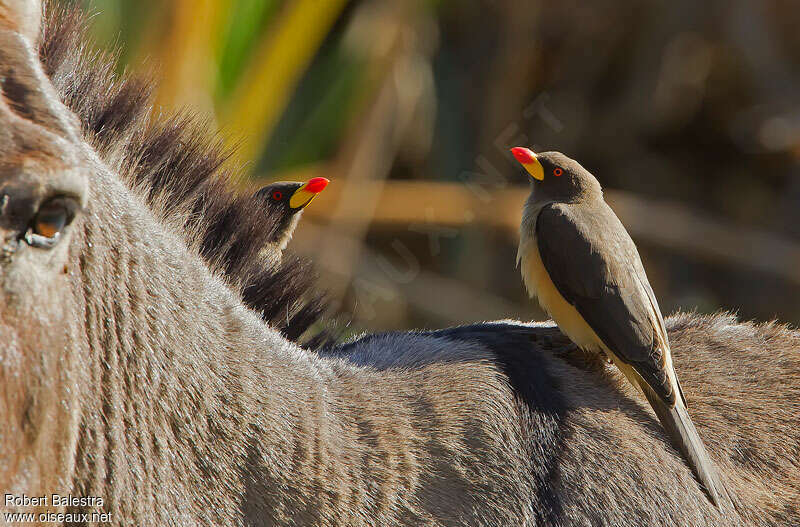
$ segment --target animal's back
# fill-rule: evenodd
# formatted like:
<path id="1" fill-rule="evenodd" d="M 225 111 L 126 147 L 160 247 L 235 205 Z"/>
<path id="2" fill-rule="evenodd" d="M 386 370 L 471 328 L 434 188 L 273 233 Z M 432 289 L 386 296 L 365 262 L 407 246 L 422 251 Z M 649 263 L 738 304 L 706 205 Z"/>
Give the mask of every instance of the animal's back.
<path id="1" fill-rule="evenodd" d="M 421 392 L 431 396 L 414 413 L 430 415 L 430 446 L 436 445 L 435 430 L 458 430 L 448 441 L 475 446 L 456 454 L 429 458 L 439 474 L 470 476 L 462 479 L 442 478 L 434 494 L 447 495 L 471 507 L 472 521 L 461 518 L 465 524 L 489 524 L 491 516 L 522 525 L 681 525 L 704 526 L 743 525 L 799 525 L 800 470 L 796 462 L 800 433 L 792 420 L 800 404 L 800 387 L 783 388 L 800 374 L 799 335 L 780 326 L 737 323 L 727 316 L 705 317 L 678 315 L 669 319 L 667 325 L 694 421 L 733 493 L 739 496 L 738 510 L 722 514 L 710 504 L 678 452 L 672 447 L 646 402 L 614 369 L 592 361 L 572 347 L 555 328 L 517 323 L 489 323 L 416 334 L 442 342 L 439 360 L 433 355 L 421 363 L 404 352 L 404 343 L 376 335 L 338 349 L 338 354 L 361 365 L 375 364 L 380 370 L 396 368 L 414 388 L 406 395 L 415 401 Z M 769 368 L 772 351 L 764 345 L 782 346 L 779 368 Z M 442 411 L 434 386 L 449 397 L 448 411 Z M 430 452 L 444 452 L 439 444 Z M 458 364 L 459 374 L 454 376 L 453 365 Z"/>

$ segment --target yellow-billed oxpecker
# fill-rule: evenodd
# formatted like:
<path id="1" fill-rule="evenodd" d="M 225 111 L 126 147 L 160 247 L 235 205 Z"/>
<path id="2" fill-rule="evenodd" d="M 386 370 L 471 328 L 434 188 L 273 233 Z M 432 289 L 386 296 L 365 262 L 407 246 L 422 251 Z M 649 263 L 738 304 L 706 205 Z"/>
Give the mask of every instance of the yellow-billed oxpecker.
<path id="1" fill-rule="evenodd" d="M 272 263 L 280 261 L 283 251 L 287 246 L 298 223 L 304 208 L 328 185 L 329 180 L 323 177 L 315 177 L 304 183 L 300 182 L 278 182 L 267 185 L 256 192 L 255 196 L 262 201 L 273 226 L 267 245 L 262 250 L 262 256 Z"/>
<path id="2" fill-rule="evenodd" d="M 558 152 L 533 153 L 529 148 L 515 147 L 511 152 L 531 176 L 531 192 L 524 206 L 517 260 L 526 287 L 558 325 L 562 332 L 581 348 L 606 355 L 645 396 L 675 445 L 681 452 L 713 503 L 719 507 L 722 496 L 728 496 L 714 465 L 688 414 L 686 402 L 672 362 L 670 347 L 661 312 L 644 270 L 636 246 L 613 211 L 604 201 L 601 186 L 595 177 L 577 162 Z"/>

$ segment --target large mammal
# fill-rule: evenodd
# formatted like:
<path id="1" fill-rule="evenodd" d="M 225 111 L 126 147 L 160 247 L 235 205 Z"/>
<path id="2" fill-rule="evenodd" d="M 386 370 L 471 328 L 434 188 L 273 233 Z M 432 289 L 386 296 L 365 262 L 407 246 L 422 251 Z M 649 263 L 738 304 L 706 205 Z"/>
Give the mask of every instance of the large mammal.
<path id="1" fill-rule="evenodd" d="M 667 321 L 677 367 L 681 370 L 695 419 L 741 507 L 724 517 L 708 503 L 678 454 L 667 444 L 656 422 L 619 379 L 574 355 L 552 327 L 507 322 L 441 330 L 369 336 L 319 355 L 304 350 L 264 322 L 254 308 L 279 325 L 282 305 L 297 304 L 301 292 L 286 288 L 288 270 L 266 270 L 262 281 L 235 218 L 248 203 L 211 194 L 225 188 L 199 175 L 216 172 L 214 149 L 173 123 L 147 123 L 143 87 L 109 80 L 109 67 L 76 55 L 68 18 L 51 18 L 40 45 L 44 70 L 30 41 L 36 38 L 35 24 L 18 11 L 29 3 L 0 1 L 0 334 L 0 490 L 17 495 L 55 493 L 102 497 L 116 524 L 324 525 L 783 525 L 800 523 L 797 414 L 800 335 L 781 326 L 740 324 L 726 317 L 678 316 Z M 31 246 L 21 236 L 43 202 L 57 194 L 84 206 L 51 250 Z M 280 328 L 287 334 L 307 323 Z M 67 512 L 98 510 L 79 506 Z M 301 316 L 313 319 L 313 307 Z"/>

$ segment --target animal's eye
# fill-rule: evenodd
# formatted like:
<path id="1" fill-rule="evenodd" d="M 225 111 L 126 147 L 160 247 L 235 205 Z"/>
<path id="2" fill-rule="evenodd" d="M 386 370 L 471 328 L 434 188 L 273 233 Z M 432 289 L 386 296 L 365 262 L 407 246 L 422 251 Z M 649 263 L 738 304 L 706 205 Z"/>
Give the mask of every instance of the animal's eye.
<path id="1" fill-rule="evenodd" d="M 563 174 L 563 170 L 560 168 L 555 168 L 553 172 L 554 175 L 556 176 L 560 176 Z"/>
<path id="2" fill-rule="evenodd" d="M 60 238 L 63 231 L 73 220 L 79 208 L 78 204 L 74 199 L 66 197 L 56 197 L 42 204 L 33 219 L 24 237 L 25 241 L 31 246 L 41 248 L 52 248 Z"/>
<path id="3" fill-rule="evenodd" d="M 282 192 L 278 191 L 274 191 L 272 194 L 272 199 L 276 201 L 280 201 L 282 198 Z"/>

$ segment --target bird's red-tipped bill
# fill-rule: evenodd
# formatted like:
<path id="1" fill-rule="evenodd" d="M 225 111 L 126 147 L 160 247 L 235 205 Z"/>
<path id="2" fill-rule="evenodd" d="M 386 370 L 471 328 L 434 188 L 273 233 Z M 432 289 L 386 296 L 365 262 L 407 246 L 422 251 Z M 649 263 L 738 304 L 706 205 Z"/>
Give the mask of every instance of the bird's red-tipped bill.
<path id="1" fill-rule="evenodd" d="M 315 177 L 307 182 L 293 193 L 290 199 L 289 204 L 290 207 L 295 209 L 305 207 L 321 192 L 325 189 L 329 182 L 329 180 L 323 177 Z"/>
<path id="2" fill-rule="evenodd" d="M 535 153 L 530 149 L 523 147 L 515 147 L 510 149 L 511 152 L 517 160 L 526 170 L 532 177 L 540 181 L 544 179 L 544 170 Z"/>
<path id="3" fill-rule="evenodd" d="M 316 177 L 311 179 L 301 188 L 307 191 L 315 194 L 320 192 L 325 189 L 329 182 L 329 180 L 323 177 Z"/>

